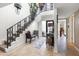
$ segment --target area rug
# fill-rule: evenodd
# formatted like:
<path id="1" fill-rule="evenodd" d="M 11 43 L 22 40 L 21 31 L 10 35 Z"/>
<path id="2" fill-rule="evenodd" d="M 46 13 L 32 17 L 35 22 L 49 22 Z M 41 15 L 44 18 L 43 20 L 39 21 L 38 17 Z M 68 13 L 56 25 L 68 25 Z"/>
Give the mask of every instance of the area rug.
<path id="1" fill-rule="evenodd" d="M 37 42 L 34 42 L 34 47 L 40 49 L 41 48 L 45 41 L 45 39 L 44 38 L 40 38 L 35 41 Z"/>

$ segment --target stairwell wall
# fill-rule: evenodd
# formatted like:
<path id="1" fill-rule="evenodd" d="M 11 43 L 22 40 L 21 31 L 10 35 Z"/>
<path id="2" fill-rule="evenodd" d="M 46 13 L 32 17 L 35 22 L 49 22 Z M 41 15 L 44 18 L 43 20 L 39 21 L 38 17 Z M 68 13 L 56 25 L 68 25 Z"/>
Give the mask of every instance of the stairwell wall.
<path id="1" fill-rule="evenodd" d="M 7 33 L 6 29 L 15 24 L 19 21 L 23 19 L 29 15 L 30 15 L 30 13 L 29 8 L 30 8 L 28 4 L 27 3 L 25 4 L 20 4 L 22 5 L 22 9 L 20 10 L 20 14 L 17 14 L 16 12 L 16 8 L 15 8 L 13 3 L 9 5 L 4 7 L 0 8 L 0 42 L 2 40 L 6 40 Z"/>

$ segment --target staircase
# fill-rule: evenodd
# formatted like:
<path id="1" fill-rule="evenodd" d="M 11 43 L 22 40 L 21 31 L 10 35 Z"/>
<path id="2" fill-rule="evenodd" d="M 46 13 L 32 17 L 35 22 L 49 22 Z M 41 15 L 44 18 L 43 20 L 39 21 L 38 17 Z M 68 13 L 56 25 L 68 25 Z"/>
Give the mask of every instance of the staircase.
<path id="1" fill-rule="evenodd" d="M 47 9 L 47 3 L 42 3 L 43 5 L 42 11 L 41 9 L 38 13 L 38 11 L 40 8 L 41 7 L 37 7 L 36 3 L 31 3 L 30 6 L 30 12 L 31 12 L 29 16 L 28 16 L 22 20 L 18 22 L 12 26 L 7 29 L 7 41 L 4 41 L 4 43 L 1 47 L 0 45 L 0 50 L 6 51 L 5 50 L 6 47 L 8 49 L 10 46 L 11 48 L 12 42 L 16 41 L 16 38 L 21 36 L 19 35 L 23 33 L 23 30 L 24 32 L 26 28 L 27 29 L 35 19 L 36 16 L 40 13 L 44 11 L 53 10 L 52 2 L 50 6 L 52 7 L 49 9 Z"/>

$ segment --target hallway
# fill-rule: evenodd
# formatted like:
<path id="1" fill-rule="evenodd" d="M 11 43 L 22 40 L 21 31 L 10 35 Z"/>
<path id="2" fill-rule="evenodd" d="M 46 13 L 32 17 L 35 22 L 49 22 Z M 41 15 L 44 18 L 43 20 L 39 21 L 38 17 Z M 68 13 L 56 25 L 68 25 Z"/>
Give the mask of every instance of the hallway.
<path id="1" fill-rule="evenodd" d="M 79 56 L 79 54 L 76 50 L 73 45 L 69 45 L 68 48 L 67 53 L 66 51 L 66 55 L 65 53 L 64 55 L 59 53 L 55 53 L 53 49 L 47 48 L 46 47 L 45 42 L 45 38 L 40 39 L 41 43 L 42 41 L 43 43 L 40 48 L 36 47 L 39 46 L 39 44 L 38 46 L 36 42 L 40 41 L 38 39 L 34 40 L 33 41 L 31 44 L 27 43 L 28 44 L 24 44 L 18 47 L 12 51 L 7 53 L 2 53 L 4 52 L 0 51 L 0 55 L 5 56 L 65 56 L 63 55 L 70 56 Z"/>

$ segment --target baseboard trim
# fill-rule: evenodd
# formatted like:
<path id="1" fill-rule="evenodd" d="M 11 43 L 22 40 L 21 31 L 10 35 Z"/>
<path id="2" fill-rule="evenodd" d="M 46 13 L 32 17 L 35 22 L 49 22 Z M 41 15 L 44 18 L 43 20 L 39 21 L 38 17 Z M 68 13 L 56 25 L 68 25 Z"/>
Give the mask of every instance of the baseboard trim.
<path id="1" fill-rule="evenodd" d="M 74 47 L 79 53 L 79 49 L 75 46 Z"/>

